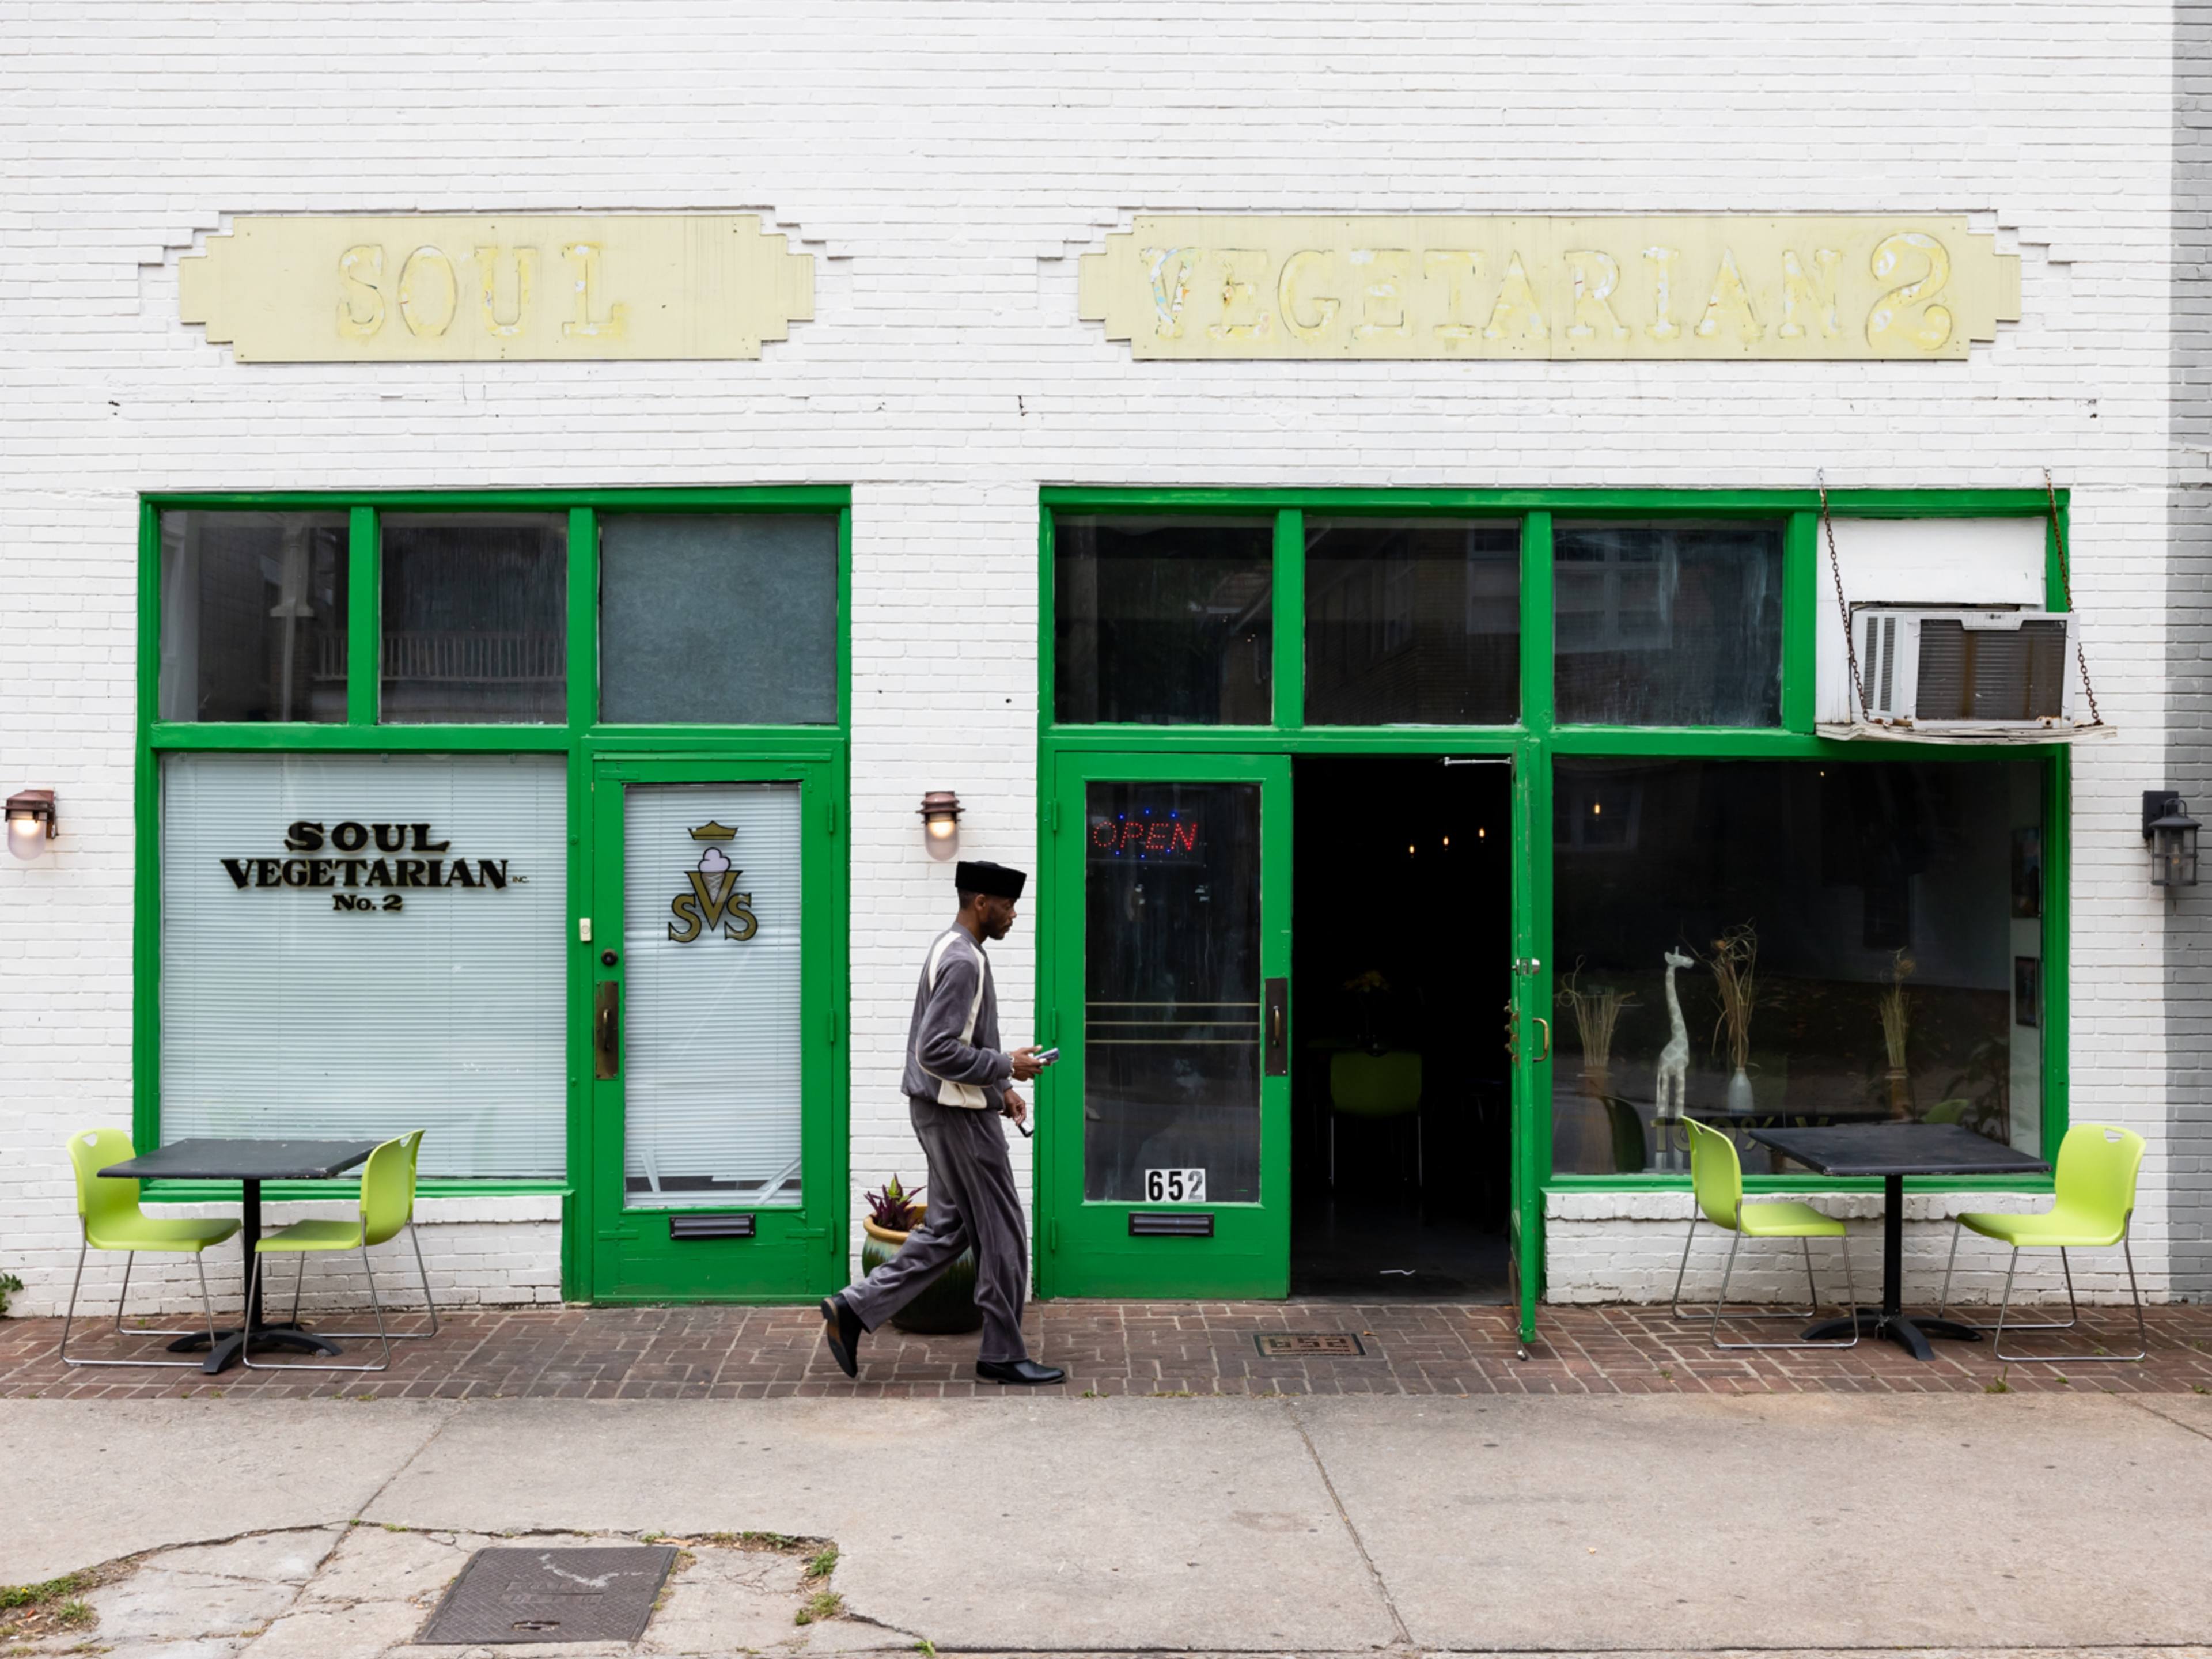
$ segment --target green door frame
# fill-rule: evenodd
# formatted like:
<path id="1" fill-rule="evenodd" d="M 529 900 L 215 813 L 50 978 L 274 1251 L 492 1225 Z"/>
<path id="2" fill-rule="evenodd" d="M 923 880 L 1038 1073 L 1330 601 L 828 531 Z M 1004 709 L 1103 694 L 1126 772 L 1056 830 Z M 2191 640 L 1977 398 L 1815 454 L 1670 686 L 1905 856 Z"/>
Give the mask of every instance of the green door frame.
<path id="1" fill-rule="evenodd" d="M 801 791 L 801 1204 L 796 1208 L 734 1203 L 672 1209 L 629 1206 L 625 1200 L 625 1078 L 618 1020 L 611 1034 L 614 1075 L 603 1077 L 590 1031 L 586 1041 L 591 1152 L 578 1186 L 579 1225 L 590 1241 L 594 1299 L 605 1303 L 732 1300 L 762 1303 L 811 1301 L 844 1283 L 844 1235 L 848 1193 L 842 1024 L 848 994 L 846 883 L 839 824 L 840 757 L 834 745 L 793 746 L 781 758 L 738 760 L 723 756 L 601 755 L 592 766 L 592 877 L 588 896 L 593 937 L 587 948 L 590 1000 L 625 994 L 625 796 L 629 785 L 792 781 Z M 673 1219 L 752 1218 L 750 1236 L 678 1237 Z M 647 927 L 665 920 L 659 905 Z"/>
<path id="2" fill-rule="evenodd" d="M 1970 763 L 1998 752 L 1933 744 L 1846 742 L 1817 734 L 1815 641 L 1819 607 L 1835 602 L 1820 540 L 1816 490 L 1406 489 L 1051 487 L 1039 492 L 1039 778 L 1054 780 L 1063 757 L 1101 751 L 1157 757 L 1182 755 L 1504 755 L 1514 762 L 1513 1003 L 1515 1033 L 1511 1221 L 1522 1339 L 1532 1340 L 1545 1279 L 1544 1211 L 1550 1191 L 1599 1188 L 1663 1190 L 1687 1184 L 1682 1174 L 1580 1176 L 1553 1173 L 1548 1048 L 1539 1022 L 1553 1019 L 1551 792 L 1557 757 L 1620 756 L 1861 762 L 1911 760 Z M 1561 725 L 1553 719 L 1552 528 L 1559 517 L 1773 519 L 1784 525 L 1781 722 L 1754 729 Z M 1055 723 L 1054 514 L 1273 517 L 1273 721 L 1262 726 L 1063 726 Z M 1522 524 L 1521 719 L 1510 726 L 1309 726 L 1304 719 L 1304 523 L 1307 515 L 1511 519 Z M 2045 775 L 2043 1057 L 2045 1145 L 2055 1146 L 2067 1123 L 2070 764 L 2064 744 L 2008 747 L 2003 759 L 2041 761 Z M 2042 489 L 1832 490 L 1836 517 L 1889 519 L 2048 518 L 2050 503 Z M 1080 892 L 1055 874 L 1052 791 L 1041 787 L 1038 1007 L 1051 1009 L 1061 916 L 1080 908 Z M 1039 1181 L 1039 1294 L 1064 1293 L 1051 1247 L 1063 1200 L 1058 1182 Z M 2049 1177 L 1964 1177 L 1910 1182 L 1916 1190 L 2049 1191 Z M 2066 609 L 2056 534 L 2045 531 L 2045 606 Z M 1805 1179 L 1751 1176 L 1747 1189 L 1804 1189 Z M 2055 498 L 2061 526 L 2071 510 L 2063 490 Z M 1819 1181 L 1840 1191 L 1879 1183 Z"/>
<path id="3" fill-rule="evenodd" d="M 426 1178 L 421 1190 L 428 1196 L 549 1195 L 562 1202 L 562 1288 L 564 1300 L 598 1300 L 586 1195 L 593 1152 L 590 1037 L 592 951 L 577 940 L 577 921 L 588 915 L 595 860 L 591 793 L 593 760 L 609 756 L 711 757 L 731 764 L 803 756 L 828 757 L 822 784 L 835 837 L 834 899 L 838 1021 L 845 1018 L 847 935 L 852 630 L 850 489 L 842 484 L 585 489 L 162 492 L 141 495 L 138 516 L 137 734 L 134 868 L 133 1134 L 142 1147 L 160 1144 L 161 896 L 159 767 L 163 753 L 197 750 L 264 752 L 556 752 L 566 756 L 568 785 L 568 1048 L 565 1174 L 555 1179 Z M 838 521 L 836 721 L 834 726 L 618 725 L 599 720 L 599 611 L 600 574 L 598 519 L 605 513 L 834 513 Z M 348 709 L 343 724 L 177 722 L 157 718 L 161 643 L 161 514 L 167 510 L 346 512 L 348 515 Z M 547 724 L 404 725 L 380 723 L 381 570 L 380 514 L 397 511 L 561 511 L 568 516 L 566 720 Z M 805 1172 L 811 1188 L 836 1188 L 842 1229 L 848 1164 L 846 1050 L 841 1028 L 833 1062 L 829 1168 Z M 236 1201 L 236 1182 L 149 1182 L 148 1200 L 173 1202 Z M 354 1183 L 271 1183 L 265 1194 L 272 1200 L 345 1196 Z"/>
<path id="4" fill-rule="evenodd" d="M 1252 783 L 1261 790 L 1260 976 L 1264 980 L 1290 977 L 1291 836 L 1289 757 L 1212 751 L 1116 753 L 1084 750 L 1063 754 L 1047 785 L 1048 854 L 1054 889 L 1069 907 L 1053 931 L 1049 961 L 1040 958 L 1041 1008 L 1051 1010 L 1043 1041 L 1060 1045 L 1062 1059 L 1037 1079 L 1037 1189 L 1054 1193 L 1038 1252 L 1040 1295 L 1277 1297 L 1287 1294 L 1289 1262 L 1290 1080 L 1288 1074 L 1261 1078 L 1260 1201 L 1254 1203 L 1206 1202 L 1215 1231 L 1208 1237 L 1133 1237 L 1127 1223 L 1132 1212 L 1162 1212 L 1173 1205 L 1085 1200 L 1080 1085 L 1085 1060 L 1085 959 L 1086 786 L 1092 781 Z M 1294 986 L 1285 1043 L 1294 1052 L 1297 1012 Z"/>

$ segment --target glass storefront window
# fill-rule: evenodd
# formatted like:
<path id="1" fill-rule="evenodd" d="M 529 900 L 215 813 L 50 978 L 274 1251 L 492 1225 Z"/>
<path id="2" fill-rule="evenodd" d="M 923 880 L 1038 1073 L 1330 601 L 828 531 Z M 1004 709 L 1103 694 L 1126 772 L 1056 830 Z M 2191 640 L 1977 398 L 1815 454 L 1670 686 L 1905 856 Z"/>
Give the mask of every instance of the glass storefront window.
<path id="1" fill-rule="evenodd" d="M 172 510 L 161 513 L 160 562 L 161 654 L 156 718 L 165 721 L 343 722 L 347 715 L 348 515 L 344 513 Z"/>
<path id="2" fill-rule="evenodd" d="M 564 1172 L 567 1109 L 567 790 L 565 756 L 171 753 L 161 758 L 161 1121 L 165 1141 L 194 1135 L 386 1139 L 422 1127 L 422 1172 L 434 1176 L 556 1179 Z"/>
<path id="3" fill-rule="evenodd" d="M 1553 1068 L 1553 1169 L 1564 1174 L 1686 1169 L 1684 1133 L 1661 1107 L 1662 1074 L 1680 1070 L 1683 1111 L 1719 1129 L 1898 1120 L 1954 1123 L 2033 1154 L 2041 1143 L 2043 765 L 2034 761 L 1784 763 L 1679 760 L 1560 760 L 1554 773 L 1554 915 L 1559 1059 Z M 1774 1170 L 1769 1150 L 1737 1133 L 1747 1174 Z M 1744 988 L 1741 1040 L 1725 1015 L 1723 979 Z"/>
<path id="4" fill-rule="evenodd" d="M 659 1209 L 720 1203 L 796 1206 L 802 1200 L 801 887 L 800 785 L 789 783 L 629 784 L 624 795 L 624 1195 L 627 1206 Z M 698 908 L 672 921 L 670 895 L 690 893 Z"/>
<path id="5" fill-rule="evenodd" d="M 1307 520 L 1305 714 L 1311 724 L 1509 724 L 1519 712 L 1519 526 L 1435 520 Z"/>
<path id="6" fill-rule="evenodd" d="M 1554 528 L 1555 706 L 1559 722 L 1654 726 L 1771 726 L 1780 722 L 1784 525 L 1779 521 L 1591 523 L 1561 520 Z"/>
<path id="7" fill-rule="evenodd" d="M 1054 520 L 1054 717 L 1062 723 L 1265 725 L 1273 719 L 1273 520 L 1055 517 Z"/>
<path id="8" fill-rule="evenodd" d="M 567 517 L 566 514 L 392 514 L 382 517 L 381 719 L 389 723 L 563 723 L 566 719 Z"/>
<path id="9" fill-rule="evenodd" d="M 1201 1170 L 1206 1202 L 1253 1202 L 1259 1198 L 1261 1050 L 1260 786 L 1252 783 L 1091 783 L 1086 790 L 1085 1069 L 1083 1080 L 1085 1199 L 1097 1202 L 1160 1201 L 1146 1189 L 1146 1170 Z"/>
<path id="10" fill-rule="evenodd" d="M 836 720 L 838 524 L 836 514 L 603 514 L 600 524 L 600 718 L 624 723 L 832 724 Z"/>

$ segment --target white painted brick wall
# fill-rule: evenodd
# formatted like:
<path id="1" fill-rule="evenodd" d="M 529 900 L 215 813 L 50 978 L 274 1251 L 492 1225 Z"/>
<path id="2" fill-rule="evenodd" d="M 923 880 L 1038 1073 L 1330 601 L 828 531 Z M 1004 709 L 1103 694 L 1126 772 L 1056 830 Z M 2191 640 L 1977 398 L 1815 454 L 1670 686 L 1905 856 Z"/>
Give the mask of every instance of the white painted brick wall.
<path id="1" fill-rule="evenodd" d="M 836 6 L 522 3 L 338 7 L 117 2 L 9 7 L 0 60 L 0 301 L 9 344 L 0 362 L 0 781 L 57 787 L 68 833 L 55 857 L 0 872 L 0 1261 L 30 1281 L 21 1308 L 52 1309 L 76 1240 L 59 1144 L 72 1128 L 129 1121 L 136 495 L 144 489 L 851 483 L 854 491 L 853 1170 L 856 1186 L 919 1169 L 895 1083 L 918 948 L 948 907 L 911 815 L 925 787 L 960 790 L 965 852 L 1027 866 L 1035 859 L 1036 489 L 1046 483 L 1662 486 L 2021 486 L 2048 465 L 2075 490 L 2077 589 L 2116 741 L 2083 751 L 2078 773 L 2075 1031 L 2076 1115 L 2164 1127 L 2160 915 L 2143 878 L 2134 801 L 2162 755 L 2169 172 L 2168 8 L 2144 1 L 1784 8 L 1733 0 L 1159 6 L 1076 0 Z M 2025 321 L 1965 364 L 1139 363 L 1074 317 L 1074 256 L 1134 211 L 1843 212 L 1966 210 L 2022 242 Z M 176 321 L 176 252 L 234 213 L 758 208 L 819 255 L 817 317 L 756 363 L 240 367 Z M 996 953 L 1008 1030 L 1027 1031 L 1032 958 L 1026 929 Z M 2165 1282 L 2165 1174 L 2155 1146 L 2137 1233 L 2148 1278 Z M 514 1253 L 550 1261 L 544 1222 L 530 1221 Z M 1561 1282 L 1586 1280 L 1567 1230 Z"/>
<path id="2" fill-rule="evenodd" d="M 501 1197 L 417 1200 L 416 1227 L 430 1291 L 441 1310 L 560 1303 L 560 1200 L 549 1195 Z M 148 1253 L 131 1263 L 127 1313 L 200 1312 L 199 1281 L 191 1257 Z M 359 1310 L 364 1329 L 369 1324 L 359 1251 L 308 1257 L 301 1306 L 310 1310 Z M 413 1252 L 404 1235 L 370 1251 L 379 1296 L 389 1311 L 414 1311 L 422 1308 L 421 1280 Z M 121 1255 L 98 1251 L 87 1256 L 78 1316 L 102 1320 L 112 1315 L 125 1267 Z M 208 1285 L 219 1322 L 241 1304 L 240 1247 L 234 1241 L 212 1248 L 206 1255 Z M 265 1230 L 307 1218 L 352 1218 L 356 1212 L 343 1203 L 285 1203 L 264 1206 Z M 283 1256 L 264 1267 L 270 1304 L 289 1304 L 300 1256 Z M 162 1215 L 236 1218 L 235 1205 L 161 1206 Z M 71 1243 L 54 1294 L 66 1299 L 77 1255 Z"/>
<path id="3" fill-rule="evenodd" d="M 1668 1299 L 1680 1272 L 1685 1302 L 1710 1301 L 1719 1292 L 1731 1237 L 1701 1220 L 1692 1239 L 1689 1227 L 1692 1205 L 1687 1192 L 1553 1192 L 1547 1204 L 1547 1300 L 1565 1303 L 1650 1302 Z M 1952 1249 L 1955 1216 L 1962 1211 L 2021 1211 L 2044 1207 L 2047 1200 L 1986 1193 L 1907 1196 L 1903 1243 L 1903 1297 L 1907 1304 L 1936 1304 Z M 1832 1194 L 1813 1189 L 1798 1194 L 1759 1194 L 1753 1200 L 1796 1195 L 1847 1223 L 1851 1273 L 1862 1304 L 1879 1303 L 1882 1268 L 1882 1196 L 1878 1193 Z M 1729 1281 L 1729 1304 L 1786 1301 L 1802 1305 L 1805 1292 L 1803 1248 L 1792 1240 L 1746 1239 Z M 2010 1251 L 1970 1231 L 1960 1236 L 1950 1299 L 1966 1304 L 1995 1304 L 2002 1295 Z M 2075 1293 L 2085 1302 L 2125 1302 L 2129 1294 L 2124 1259 L 2118 1250 L 2072 1252 Z M 2062 1265 L 2052 1251 L 2022 1253 L 2015 1269 L 2014 1302 L 2064 1301 Z M 1848 1289 L 1842 1259 L 1832 1239 L 1811 1243 L 1814 1272 L 1823 1306 L 1841 1301 Z M 2138 1241 L 2136 1266 L 2147 1298 L 2151 1296 L 2147 1246 Z"/>

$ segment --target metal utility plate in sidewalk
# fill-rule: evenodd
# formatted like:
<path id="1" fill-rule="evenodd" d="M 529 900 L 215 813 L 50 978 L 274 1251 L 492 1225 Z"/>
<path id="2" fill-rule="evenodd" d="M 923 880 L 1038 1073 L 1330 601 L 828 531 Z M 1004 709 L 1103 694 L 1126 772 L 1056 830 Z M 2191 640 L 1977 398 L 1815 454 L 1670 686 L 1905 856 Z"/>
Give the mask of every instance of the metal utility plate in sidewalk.
<path id="1" fill-rule="evenodd" d="M 1350 1333 L 1255 1333 L 1255 1342 L 1261 1355 L 1271 1358 L 1331 1357 L 1368 1357 L 1358 1336 Z"/>
<path id="2" fill-rule="evenodd" d="M 478 1644 L 635 1640 L 642 1635 L 678 1552 L 671 1545 L 578 1548 L 486 1548 L 473 1555 L 416 1640 L 422 1644 Z"/>

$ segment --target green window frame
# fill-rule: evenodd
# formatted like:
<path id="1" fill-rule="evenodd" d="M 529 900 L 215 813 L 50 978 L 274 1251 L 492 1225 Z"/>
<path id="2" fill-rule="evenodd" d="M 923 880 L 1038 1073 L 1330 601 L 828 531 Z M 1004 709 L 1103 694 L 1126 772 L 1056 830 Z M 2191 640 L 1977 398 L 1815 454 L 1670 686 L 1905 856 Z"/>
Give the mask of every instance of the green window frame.
<path id="1" fill-rule="evenodd" d="M 160 943 L 159 763 L 164 753 L 212 750 L 306 753 L 560 753 L 568 762 L 570 932 L 592 880 L 589 798 L 591 764 L 597 757 L 739 754 L 763 759 L 833 753 L 837 820 L 849 795 L 851 696 L 850 489 L 813 486 L 574 490 L 145 493 L 140 496 L 134 946 L 133 1134 L 142 1146 L 160 1142 Z M 613 725 L 599 720 L 599 513 L 836 513 L 838 520 L 836 716 L 835 726 Z M 348 515 L 348 672 L 345 722 L 174 722 L 157 719 L 161 643 L 161 514 L 176 510 L 345 512 Z M 566 512 L 568 521 L 566 717 L 562 723 L 382 724 L 378 720 L 382 577 L 379 519 L 386 512 Z M 586 1271 L 573 1208 L 588 1151 L 588 971 L 574 952 L 568 977 L 568 1084 L 566 1174 L 561 1180 L 424 1179 L 425 1195 L 549 1194 L 563 1200 L 563 1293 L 571 1293 Z M 149 1185 L 148 1197 L 179 1202 L 235 1198 L 235 1183 L 169 1182 Z M 340 1196 L 352 1188 L 344 1182 L 270 1185 L 270 1199 Z M 841 1142 L 845 1113 L 842 1060 L 836 1110 Z M 839 951 L 839 1006 L 842 1005 L 844 952 Z"/>
<path id="2" fill-rule="evenodd" d="M 1820 533 L 1820 498 L 1815 490 L 1178 489 L 1052 487 L 1039 492 L 1039 775 L 1053 777 L 1060 755 L 1085 751 L 1506 755 L 1515 762 L 1525 890 L 1515 893 L 1514 946 L 1540 965 L 1524 979 L 1522 1009 L 1550 1017 L 1553 1003 L 1551 799 L 1553 757 L 1973 763 L 1996 751 L 1937 744 L 1847 742 L 1817 734 L 1815 631 L 1820 606 L 1836 603 Z M 1780 520 L 1784 531 L 1780 725 L 1757 728 L 1560 724 L 1554 717 L 1553 538 L 1561 519 Z M 1273 516 L 1273 723 L 1263 726 L 1063 725 L 1054 719 L 1054 525 L 1055 514 Z M 1308 726 L 1304 721 L 1306 515 L 1517 519 L 1521 525 L 1521 719 L 1511 726 Z M 2066 744 L 2007 746 L 2004 759 L 2038 761 L 2045 769 L 2042 1145 L 2055 1150 L 2069 1121 L 2068 1032 L 2070 759 Z M 2049 500 L 2041 489 L 1831 490 L 1829 508 L 1837 519 L 2033 518 L 2045 523 L 2045 607 L 2067 609 Z M 1524 1255 L 1540 1266 L 1542 1195 L 1558 1191 L 1686 1189 L 1686 1173 L 1553 1174 L 1551 1112 L 1516 1106 L 1514 1154 Z M 1909 1191 L 2049 1191 L 2048 1176 L 1913 1177 Z M 1748 1175 L 1747 1190 L 1880 1190 L 1879 1181 Z M 1050 951 L 1040 946 L 1038 1006 L 1051 1007 Z M 1041 825 L 1039 868 L 1051 871 L 1049 821 Z M 2055 497 L 2062 528 L 2071 508 L 2067 490 Z M 1037 913 L 1048 920 L 1054 906 L 1050 892 L 1041 893 Z"/>

